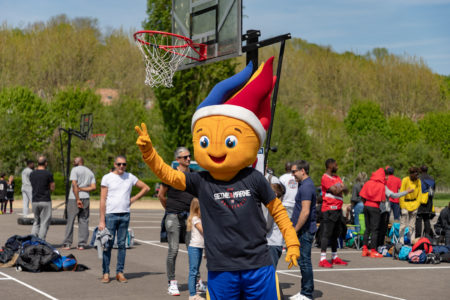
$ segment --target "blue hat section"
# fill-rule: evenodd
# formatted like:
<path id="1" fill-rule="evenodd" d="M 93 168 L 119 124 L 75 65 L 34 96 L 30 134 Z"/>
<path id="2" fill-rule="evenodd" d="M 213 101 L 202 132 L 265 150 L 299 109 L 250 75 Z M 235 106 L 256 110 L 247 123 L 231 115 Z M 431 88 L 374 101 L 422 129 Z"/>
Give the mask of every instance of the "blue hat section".
<path id="1" fill-rule="evenodd" d="M 222 81 L 215 85 L 209 94 L 205 99 L 197 108 L 197 110 L 203 107 L 221 104 L 231 97 L 231 96 L 242 88 L 252 76 L 253 66 L 251 61 L 242 71 L 236 74 L 229 78 Z"/>

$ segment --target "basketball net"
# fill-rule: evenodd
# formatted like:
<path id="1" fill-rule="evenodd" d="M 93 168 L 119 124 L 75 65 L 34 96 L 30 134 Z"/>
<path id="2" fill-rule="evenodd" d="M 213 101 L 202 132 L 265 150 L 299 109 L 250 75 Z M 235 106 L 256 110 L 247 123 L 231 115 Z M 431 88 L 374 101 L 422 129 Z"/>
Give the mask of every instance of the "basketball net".
<path id="1" fill-rule="evenodd" d="M 174 74 L 180 65 L 185 59 L 200 60 L 204 59 L 206 48 L 204 44 L 195 44 L 189 38 L 174 34 L 164 32 L 152 31 L 139 31 L 134 34 L 135 41 L 144 57 L 146 75 L 145 84 L 151 87 L 163 86 L 168 87 L 173 87 L 172 80 Z"/>
<path id="2" fill-rule="evenodd" d="M 105 141 L 106 135 L 107 134 L 91 134 L 90 137 L 90 139 L 92 143 L 93 148 L 97 148 L 98 149 L 102 148 Z"/>

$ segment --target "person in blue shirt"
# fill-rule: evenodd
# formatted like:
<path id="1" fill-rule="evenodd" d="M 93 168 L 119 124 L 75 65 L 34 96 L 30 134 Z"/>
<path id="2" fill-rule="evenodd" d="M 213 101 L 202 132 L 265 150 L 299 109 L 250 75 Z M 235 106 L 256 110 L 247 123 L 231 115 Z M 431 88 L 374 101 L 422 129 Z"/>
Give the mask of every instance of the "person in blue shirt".
<path id="1" fill-rule="evenodd" d="M 311 299 L 313 298 L 314 285 L 313 274 L 311 259 L 311 250 L 316 230 L 317 232 L 316 217 L 316 189 L 312 180 L 309 176 L 309 163 L 303 160 L 298 160 L 293 163 L 291 167 L 291 173 L 299 184 L 297 193 L 295 199 L 295 204 L 291 220 L 297 233 L 298 238 L 300 242 L 300 257 L 298 261 L 302 277 L 301 282 L 301 291 L 290 298 L 290 300 Z"/>

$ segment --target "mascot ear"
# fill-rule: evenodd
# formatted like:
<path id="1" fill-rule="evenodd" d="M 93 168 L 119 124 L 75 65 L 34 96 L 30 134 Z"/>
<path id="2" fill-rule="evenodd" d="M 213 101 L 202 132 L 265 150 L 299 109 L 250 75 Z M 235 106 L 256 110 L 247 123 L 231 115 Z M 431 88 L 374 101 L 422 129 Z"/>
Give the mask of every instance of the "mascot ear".
<path id="1" fill-rule="evenodd" d="M 197 108 L 197 110 L 203 107 L 213 105 L 221 104 L 227 100 L 230 96 L 234 94 L 238 91 L 245 85 L 252 75 L 253 69 L 253 65 L 251 61 L 242 71 L 236 74 L 231 77 L 220 82 L 213 88 L 207 97 Z"/>

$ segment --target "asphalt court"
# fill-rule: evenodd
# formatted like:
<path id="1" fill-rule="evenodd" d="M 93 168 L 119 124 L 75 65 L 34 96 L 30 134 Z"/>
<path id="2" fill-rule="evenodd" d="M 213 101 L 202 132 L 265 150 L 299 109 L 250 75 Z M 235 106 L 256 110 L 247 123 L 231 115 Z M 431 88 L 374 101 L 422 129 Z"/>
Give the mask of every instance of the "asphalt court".
<path id="1" fill-rule="evenodd" d="M 2 292 L 2 299 L 22 299 L 26 297 L 39 299 L 175 299 L 167 294 L 166 260 L 167 254 L 167 245 L 159 242 L 160 221 L 163 215 L 163 210 L 132 210 L 130 227 L 135 231 L 135 247 L 127 250 L 125 273 L 130 282 L 123 284 L 113 281 L 108 284 L 101 284 L 101 261 L 97 257 L 96 249 L 88 249 L 81 251 L 76 249 L 66 250 L 60 249 L 66 226 L 52 225 L 48 231 L 47 241 L 54 245 L 63 255 L 74 254 L 80 263 L 87 265 L 90 269 L 83 272 L 50 272 L 40 273 L 18 272 L 13 268 L 0 268 L 0 284 Z M 340 257 L 349 262 L 349 266 L 326 269 L 317 267 L 320 256 L 320 249 L 313 248 L 312 255 L 315 284 L 314 299 L 426 299 L 432 297 L 436 299 L 447 299 L 447 292 L 450 276 L 450 264 L 428 265 L 415 265 L 389 258 L 374 259 L 361 257 L 361 252 L 354 249 L 339 249 Z M 289 270 L 282 255 L 277 271 L 285 299 L 299 291 L 301 276 L 298 268 Z M 4 245 L 7 238 L 15 234 L 26 235 L 30 233 L 31 226 L 17 225 L 17 214 L 0 215 L 0 244 Z M 188 258 L 185 245 L 181 245 L 176 264 L 176 274 L 182 298 L 187 299 L 189 295 L 187 284 L 188 276 Z M 90 226 L 95 227 L 98 223 L 98 210 L 92 210 Z M 111 276 L 115 276 L 116 250 L 113 250 L 111 265 Z M 207 281 L 206 261 L 204 260 L 201 267 L 202 278 Z M 77 229 L 75 229 L 74 244 L 77 240 Z"/>

